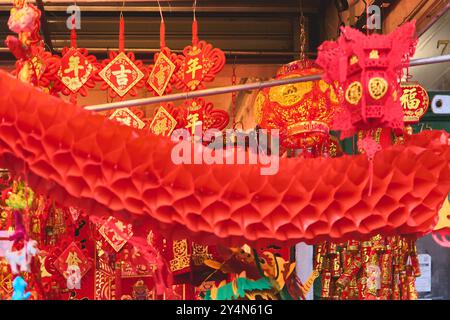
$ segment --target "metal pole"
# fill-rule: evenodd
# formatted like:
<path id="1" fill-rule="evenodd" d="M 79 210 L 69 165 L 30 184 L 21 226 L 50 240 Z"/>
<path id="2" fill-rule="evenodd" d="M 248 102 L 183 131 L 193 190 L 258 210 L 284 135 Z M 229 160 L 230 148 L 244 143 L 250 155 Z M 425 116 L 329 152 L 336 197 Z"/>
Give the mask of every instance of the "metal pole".
<path id="1" fill-rule="evenodd" d="M 261 82 L 214 88 L 190 92 L 180 93 L 157 97 L 146 98 L 131 100 L 95 105 L 85 107 L 86 110 L 95 111 L 103 111 L 120 108 L 141 106 L 146 105 L 157 104 L 181 100 L 186 100 L 199 97 L 203 97 L 241 91 L 255 90 L 259 90 L 264 88 L 303 82 L 314 81 L 320 80 L 323 74 L 319 73 L 319 74 L 307 76 Z M 411 67 L 438 63 L 449 62 L 450 60 L 450 54 L 447 55 L 424 58 L 414 59 L 409 62 Z"/>

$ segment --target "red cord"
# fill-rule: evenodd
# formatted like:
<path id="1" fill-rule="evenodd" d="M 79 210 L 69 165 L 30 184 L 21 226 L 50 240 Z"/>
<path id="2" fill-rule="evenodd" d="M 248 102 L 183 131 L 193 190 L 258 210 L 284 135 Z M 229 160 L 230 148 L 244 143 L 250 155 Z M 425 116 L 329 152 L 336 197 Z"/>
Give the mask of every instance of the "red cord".
<path id="1" fill-rule="evenodd" d="M 120 28 L 119 33 L 119 50 L 120 52 L 124 52 L 125 51 L 124 46 L 125 37 L 124 28 L 124 19 L 122 13 L 120 17 L 120 21 L 119 28 Z"/>
<path id="2" fill-rule="evenodd" d="M 194 19 L 192 26 L 192 43 L 195 47 L 197 45 L 199 40 L 198 37 L 198 27 L 197 20 Z"/>
<path id="3" fill-rule="evenodd" d="M 77 48 L 77 37 L 75 25 L 75 14 L 72 19 L 72 23 L 71 38 L 71 47 L 73 48 Z"/>
<path id="4" fill-rule="evenodd" d="M 166 47 L 165 38 L 165 25 L 164 20 L 161 20 L 160 29 L 160 47 L 161 49 L 165 47 Z"/>

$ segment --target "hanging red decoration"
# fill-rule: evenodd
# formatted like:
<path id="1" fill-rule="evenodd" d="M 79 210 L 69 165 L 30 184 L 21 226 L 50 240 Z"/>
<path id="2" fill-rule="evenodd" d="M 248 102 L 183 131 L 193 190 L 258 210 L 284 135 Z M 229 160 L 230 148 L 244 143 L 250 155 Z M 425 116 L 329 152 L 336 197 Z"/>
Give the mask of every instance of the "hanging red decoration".
<path id="1" fill-rule="evenodd" d="M 192 44 L 184 48 L 182 58 L 181 65 L 176 75 L 177 79 L 176 88 L 183 91 L 194 91 L 205 87 L 204 83 L 213 81 L 216 75 L 224 68 L 226 60 L 224 52 L 217 48 L 213 48 L 213 46 L 205 41 L 199 41 L 198 36 L 198 27 L 197 20 L 194 19 L 192 30 L 193 35 Z"/>
<path id="2" fill-rule="evenodd" d="M 203 133 L 210 129 L 222 130 L 226 128 L 229 122 L 229 116 L 227 111 L 215 109 L 212 102 L 207 102 L 202 98 L 196 98 L 194 99 L 185 101 L 181 106 L 179 106 L 176 114 L 177 120 L 177 129 L 182 128 L 193 130 L 195 130 L 196 123 L 201 123 Z"/>
<path id="3" fill-rule="evenodd" d="M 329 133 L 335 111 L 339 105 L 339 101 L 332 86 L 328 85 L 325 81 L 321 80 L 293 84 L 269 88 L 263 90 L 259 92 L 255 100 L 254 111 L 256 121 L 262 128 L 269 129 L 280 129 L 280 144 L 286 148 L 299 149 L 303 148 L 318 147 L 323 147 L 329 144 Z M 311 61 L 298 60 L 281 67 L 277 74 L 276 79 L 283 79 L 300 76 L 306 76 L 320 73 L 321 69 L 315 67 Z"/>
<path id="4" fill-rule="evenodd" d="M 80 248 L 75 244 L 77 243 L 72 242 L 59 256 L 54 263 L 58 271 L 66 278 L 71 275 L 67 272 L 73 269 L 77 269 L 81 277 L 82 277 L 88 272 L 91 267 L 91 263 Z"/>
<path id="5" fill-rule="evenodd" d="M 5 43 L 11 52 L 17 59 L 14 70 L 11 73 L 24 82 L 29 83 L 46 91 L 53 95 L 57 95 L 60 90 L 59 81 L 57 74 L 60 64 L 59 57 L 53 55 L 49 52 L 45 51 L 40 34 L 40 19 L 41 13 L 34 5 L 26 3 L 22 1 L 15 1 L 14 6 L 11 10 L 8 25 L 10 29 L 18 34 L 18 38 L 14 36 L 7 36 Z"/>
<path id="6" fill-rule="evenodd" d="M 57 75 L 60 65 L 60 58 L 45 50 L 43 46 L 38 46 L 31 49 L 31 58 L 24 60 L 18 60 L 12 73 L 14 75 L 23 82 L 30 83 L 35 86 L 52 95 L 58 95 L 61 90 L 60 82 Z"/>
<path id="7" fill-rule="evenodd" d="M 116 252 L 119 252 L 122 248 L 133 235 L 132 227 L 130 224 L 126 224 L 116 218 L 111 216 L 107 219 L 105 223 L 100 227 L 99 232 L 111 246 Z"/>
<path id="8" fill-rule="evenodd" d="M 176 120 L 162 105 L 157 111 L 149 127 L 150 131 L 151 132 L 156 135 L 170 136 L 175 128 L 177 124 Z"/>
<path id="9" fill-rule="evenodd" d="M 98 71 L 95 65 L 98 65 L 96 57 L 88 53 L 87 49 L 82 48 L 78 48 L 76 39 L 77 37 L 75 29 L 75 23 L 73 20 L 73 25 L 71 33 L 71 43 L 70 47 L 64 47 L 62 51 L 62 57 L 60 63 L 60 68 L 58 72 L 58 76 L 64 87 L 61 91 L 63 95 L 70 96 L 71 102 L 76 104 L 77 100 L 76 98 L 78 94 L 84 97 L 88 95 L 88 88 L 94 88 L 96 81 L 100 80 L 97 75 Z"/>
<path id="10" fill-rule="evenodd" d="M 404 119 L 403 119 L 406 124 L 411 124 L 418 123 L 421 118 L 425 115 L 428 109 L 429 105 L 429 99 L 427 91 L 417 82 L 402 82 L 400 85 L 401 91 L 401 95 L 400 100 L 404 113 Z"/>
<path id="11" fill-rule="evenodd" d="M 368 160 L 365 155 L 310 159 L 295 158 L 279 159 L 279 172 L 272 176 L 262 176 L 259 171 L 260 165 L 240 165 L 174 164 L 171 157 L 174 145 L 169 138 L 155 135 L 105 120 L 103 116 L 78 108 L 70 108 L 68 104 L 19 81 L 0 71 L 0 85 L 6 94 L 0 95 L 0 154 L 1 166 L 20 174 L 26 169 L 29 186 L 36 192 L 50 195 L 58 202 L 83 208 L 94 217 L 112 213 L 126 223 L 147 224 L 168 238 L 182 239 L 188 237 L 199 243 L 234 244 L 245 243 L 259 245 L 272 244 L 293 244 L 303 240 L 312 243 L 331 239 L 335 241 L 366 236 L 377 233 L 422 235 L 431 231 L 436 223 L 437 214 L 450 188 L 450 149 L 447 132 L 428 130 L 405 138 L 405 143 L 387 147 L 374 156 L 373 194 L 367 198 L 368 180 L 367 172 Z M 201 145 L 193 150 L 193 158 L 205 150 Z"/>
<path id="12" fill-rule="evenodd" d="M 160 26 L 160 52 L 154 55 L 154 64 L 149 67 L 146 85 L 147 89 L 155 95 L 161 96 L 172 92 L 172 85 L 176 82 L 176 78 L 173 76 L 179 69 L 181 62 L 180 56 L 174 53 L 166 46 L 165 39 L 165 24 L 163 18 L 162 18 Z"/>
<path id="13" fill-rule="evenodd" d="M 125 53 L 124 40 L 124 19 L 121 13 L 120 20 L 119 43 L 119 52 L 110 52 L 109 59 L 105 59 L 102 63 L 103 68 L 99 73 L 99 75 L 104 81 L 101 86 L 101 90 L 108 90 L 109 95 L 112 99 L 118 97 L 122 99 L 128 94 L 135 97 L 137 94 L 137 89 L 143 87 L 145 83 L 144 75 L 146 74 L 146 70 L 141 60 L 136 60 L 135 55 L 131 52 Z"/>
<path id="14" fill-rule="evenodd" d="M 364 130 L 383 127 L 398 129 L 403 129 L 403 111 L 400 100 L 401 92 L 399 85 L 403 68 L 408 65 L 409 59 L 414 53 L 417 40 L 415 36 L 415 21 L 404 24 L 389 35 L 382 35 L 376 34 L 366 35 L 355 29 L 348 27 L 341 28 L 342 34 L 336 42 L 326 41 L 319 47 L 316 63 L 324 69 L 324 80 L 331 84 L 338 83 L 338 92 L 342 89 L 342 107 L 336 115 L 333 125 L 333 130 L 341 130 L 342 138 L 350 136 L 360 129 Z"/>

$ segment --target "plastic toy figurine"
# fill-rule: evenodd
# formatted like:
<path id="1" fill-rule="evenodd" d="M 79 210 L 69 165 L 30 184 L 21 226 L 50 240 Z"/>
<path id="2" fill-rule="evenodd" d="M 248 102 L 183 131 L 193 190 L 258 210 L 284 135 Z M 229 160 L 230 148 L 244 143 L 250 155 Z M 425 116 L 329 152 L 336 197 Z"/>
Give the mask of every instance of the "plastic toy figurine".
<path id="1" fill-rule="evenodd" d="M 11 300 L 27 300 L 31 297 L 31 292 L 25 292 L 27 286 L 27 282 L 21 277 L 17 276 L 13 281 L 12 285 L 14 290 L 12 296 Z"/>
<path id="2" fill-rule="evenodd" d="M 11 270 L 13 274 L 18 274 L 19 270 L 23 272 L 30 272 L 30 265 L 32 257 L 38 254 L 39 251 L 37 247 L 37 242 L 34 240 L 29 240 L 24 246 L 21 250 L 15 251 L 7 250 L 5 257 L 10 265 L 11 266 Z"/>

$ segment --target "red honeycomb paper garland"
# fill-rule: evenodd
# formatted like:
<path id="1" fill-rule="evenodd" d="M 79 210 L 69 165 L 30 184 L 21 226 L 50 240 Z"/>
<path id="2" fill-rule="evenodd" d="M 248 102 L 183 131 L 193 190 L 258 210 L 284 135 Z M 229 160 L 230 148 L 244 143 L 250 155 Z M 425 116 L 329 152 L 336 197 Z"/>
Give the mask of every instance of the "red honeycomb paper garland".
<path id="1" fill-rule="evenodd" d="M 180 239 L 188 237 L 199 243 L 217 243 L 228 245 L 247 243 L 259 246 L 269 244 L 293 244 L 302 240 L 312 243 L 325 240 L 339 241 L 377 233 L 422 235 L 431 231 L 437 220 L 437 213 L 450 188 L 450 148 L 448 144 L 448 134 L 438 131 L 425 131 L 406 140 L 405 144 L 386 148 L 375 155 L 372 197 L 368 197 L 367 156 L 345 156 L 334 159 L 280 159 L 280 172 L 273 176 L 260 176 L 260 165 L 174 165 L 170 159 L 173 143 L 167 138 L 115 124 L 101 116 L 70 105 L 0 72 L 0 85 L 5 89 L 0 98 L 0 165 L 26 175 L 30 186 L 38 192 L 49 194 L 62 204 L 77 206 L 97 215 L 113 213 L 123 221 L 148 224 L 168 238 Z"/>

